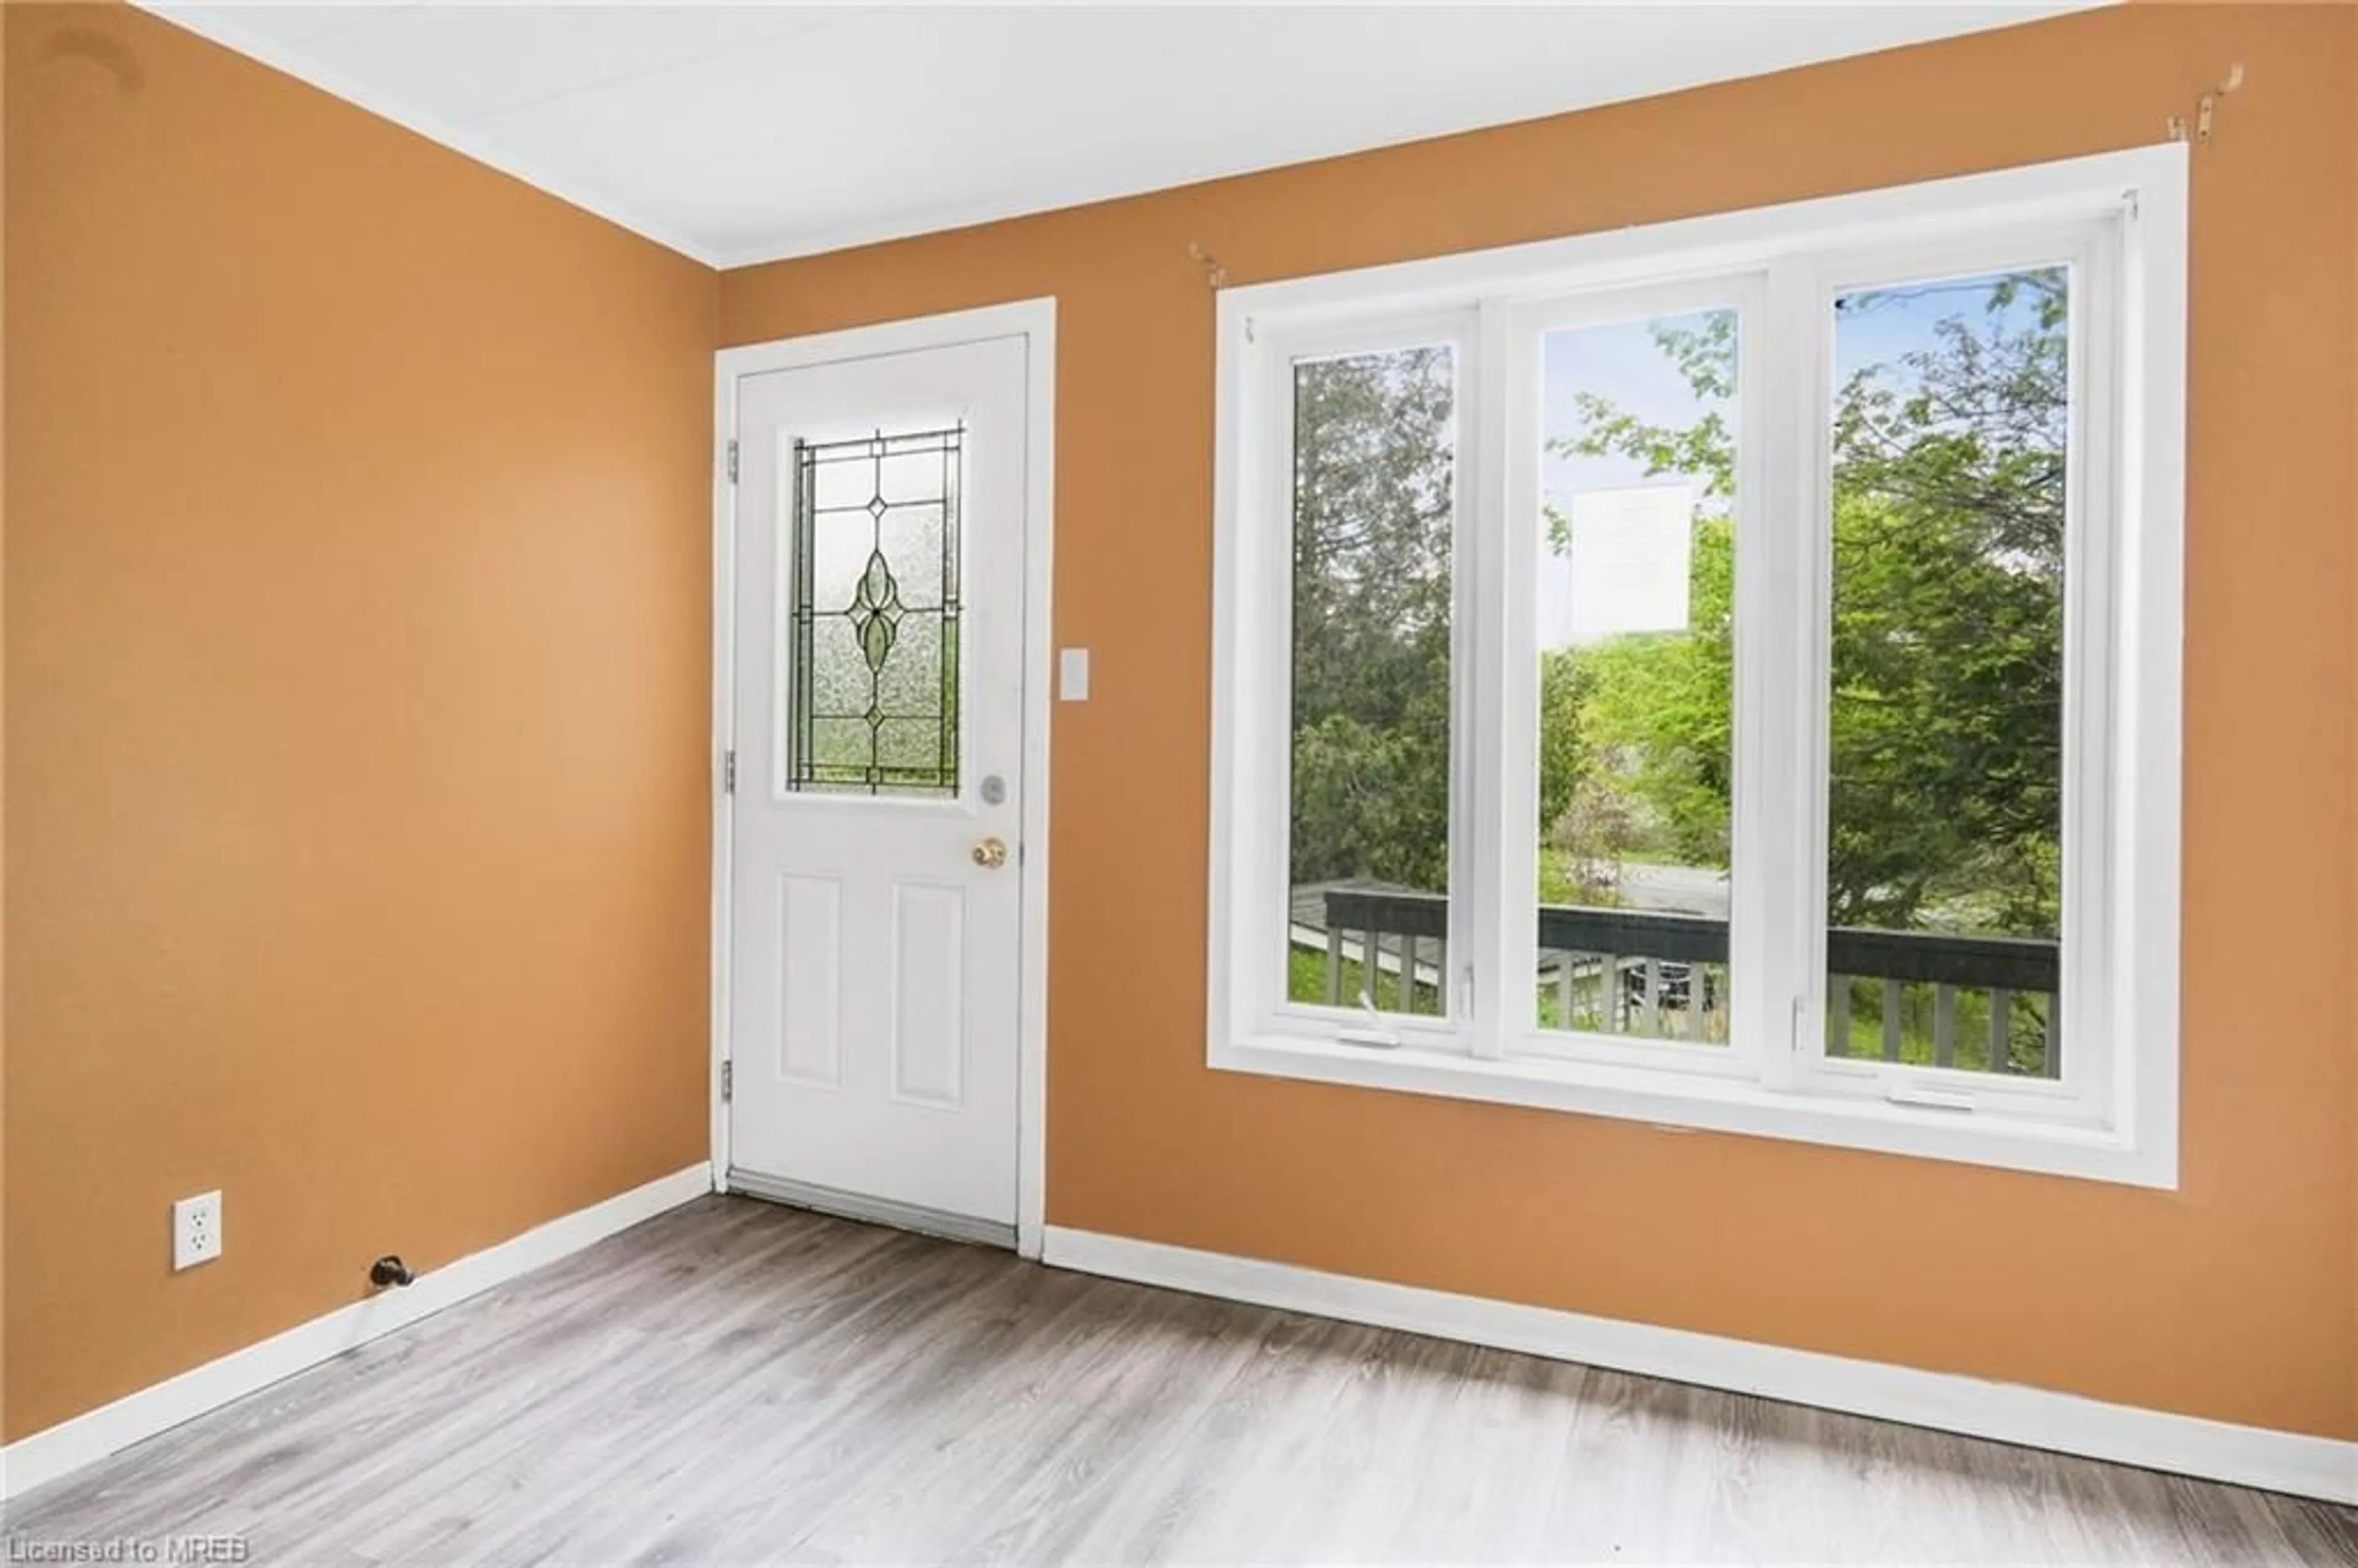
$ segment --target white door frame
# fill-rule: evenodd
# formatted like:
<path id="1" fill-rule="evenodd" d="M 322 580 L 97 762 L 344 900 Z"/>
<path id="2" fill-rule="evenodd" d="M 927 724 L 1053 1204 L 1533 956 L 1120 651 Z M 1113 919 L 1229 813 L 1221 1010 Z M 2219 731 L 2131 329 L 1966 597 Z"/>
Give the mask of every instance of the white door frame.
<path id="1" fill-rule="evenodd" d="M 730 1118 L 721 1096 L 723 1065 L 731 1058 L 730 1010 L 732 803 L 723 771 L 734 736 L 736 487 L 730 473 L 740 379 L 767 373 L 1014 336 L 1027 339 L 1023 631 L 1022 778 L 1018 1077 L 1018 1252 L 1028 1259 L 1041 1256 L 1044 1226 L 1049 739 L 1053 571 L 1055 299 L 1050 297 L 718 351 L 715 356 L 713 511 L 714 586 L 710 1033 L 709 1095 L 711 1158 L 716 1190 L 728 1191 Z"/>

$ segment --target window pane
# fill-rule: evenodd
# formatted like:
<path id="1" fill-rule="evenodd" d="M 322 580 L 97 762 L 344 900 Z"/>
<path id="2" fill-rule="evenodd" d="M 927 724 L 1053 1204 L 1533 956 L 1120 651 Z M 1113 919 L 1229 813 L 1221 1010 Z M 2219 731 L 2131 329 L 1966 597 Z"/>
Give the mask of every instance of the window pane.
<path id="1" fill-rule="evenodd" d="M 1834 302 L 1836 400 L 1833 414 L 1833 548 L 1828 1053 L 1832 1055 L 2054 1077 L 2061 1069 L 2055 1015 L 2060 924 L 2064 553 L 2069 410 L 2069 271 L 2057 267 L 1889 287 L 1844 296 Z"/>
<path id="2" fill-rule="evenodd" d="M 1447 345 L 1296 362 L 1294 369 L 1293 568 L 1292 618 L 1292 764 L 1288 994 L 1293 1000 L 1427 1014 L 1444 1011 L 1448 942 L 1451 669 L 1450 663 L 1455 364 Z"/>
<path id="3" fill-rule="evenodd" d="M 958 495 L 962 428 L 795 446 L 789 713 L 789 787 L 798 791 L 956 795 L 958 786 Z"/>
<path id="4" fill-rule="evenodd" d="M 1542 530 L 1534 572 L 1540 656 L 1540 834 L 1538 1018 L 1541 1027 L 1724 1045 L 1727 1038 L 1730 860 L 1736 314 L 1714 310 L 1548 332 L 1542 340 Z"/>

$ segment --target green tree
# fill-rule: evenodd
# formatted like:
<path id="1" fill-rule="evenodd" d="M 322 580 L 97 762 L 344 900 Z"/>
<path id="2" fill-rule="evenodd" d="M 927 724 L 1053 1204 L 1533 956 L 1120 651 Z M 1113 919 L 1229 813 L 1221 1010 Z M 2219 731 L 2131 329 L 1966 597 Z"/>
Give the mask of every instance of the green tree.
<path id="1" fill-rule="evenodd" d="M 1294 391 L 1292 875 L 1297 883 L 1361 877 L 1435 892 L 1446 887 L 1450 762 L 1450 635 L 1454 377 L 1449 349 L 1431 347 L 1305 362 L 1296 367 Z"/>
<path id="2" fill-rule="evenodd" d="M 1958 315 L 1939 322 L 1933 347 L 1849 378 L 1835 419 L 1830 917 L 1837 923 L 1901 927 L 1926 924 L 2054 937 L 2059 933 L 2063 574 L 2069 380 L 2065 274 L 2046 270 L 2010 276 L 1989 289 L 1981 322 Z M 1843 301 L 1848 314 L 1872 313 L 1885 298 L 1871 293 Z"/>
<path id="3" fill-rule="evenodd" d="M 1942 319 L 1930 346 L 1853 374 L 1838 391 L 1833 418 L 1831 918 L 1842 924 L 1927 925 L 2053 935 L 2058 903 L 2062 567 L 2068 362 L 2063 274 L 2034 271 L 1980 287 L 1982 308 Z M 1445 885 L 1449 782 L 1449 638 L 1453 367 L 1444 347 L 1306 362 L 1295 373 L 1293 872 L 1297 882 L 1361 877 L 1436 891 Z M 1722 312 L 1656 334 L 1700 406 L 1692 422 L 1658 425 L 1589 395 L 1559 453 L 1634 459 L 1647 473 L 1700 477 L 1688 632 L 1622 637 L 1545 654 L 1541 674 L 1541 828 L 1551 835 L 1577 814 L 1582 860 L 1596 860 L 1596 847 L 1724 865 L 1731 795 L 1735 319 Z M 1898 297 L 1866 292 L 1840 301 L 1844 318 L 1866 318 Z M 1567 549 L 1568 520 L 1549 514 L 1550 539 Z"/>
<path id="4" fill-rule="evenodd" d="M 1857 372 L 1839 388 L 1833 421 L 1830 918 L 1840 924 L 1951 926 L 2052 935 L 2057 929 L 2061 755 L 2061 580 L 2069 386 L 2064 274 L 2038 270 L 1988 284 L 1978 322 L 1963 313 L 1941 319 L 1931 346 Z M 1726 416 L 1735 377 L 1734 317 L 1718 315 L 1704 328 L 1658 330 L 1657 341 L 1704 409 L 1687 426 L 1653 425 L 1594 395 L 1582 398 L 1579 433 L 1556 445 L 1560 452 L 1634 459 L 1650 474 L 1701 474 L 1707 481 L 1693 557 L 1693 632 L 1618 638 L 1576 653 L 1593 670 L 1593 692 L 1579 714 L 1580 736 L 1644 806 L 1671 853 L 1724 864 L 1730 725 L 1734 444 Z M 1847 318 L 1887 308 L 1895 296 L 1864 292 L 1839 302 Z M 1566 547 L 1564 520 L 1550 518 L 1551 538 Z"/>
<path id="5" fill-rule="evenodd" d="M 1593 802 L 1570 824 L 1543 799 L 1541 828 L 1578 858 L 1595 861 L 1600 854 L 1582 823 L 1613 821 L 1622 849 L 1705 865 L 1726 865 L 1729 852 L 1734 643 L 1734 552 L 1735 438 L 1729 424 L 1736 374 L 1736 316 L 1724 310 L 1701 316 L 1694 326 L 1667 323 L 1655 328 L 1655 341 L 1693 392 L 1701 412 L 1690 426 L 1647 423 L 1591 391 L 1575 395 L 1576 434 L 1549 441 L 1556 456 L 1620 456 L 1639 462 L 1648 477 L 1675 475 L 1701 481 L 1690 560 L 1689 624 L 1682 632 L 1628 634 L 1549 655 L 1581 666 L 1585 695 L 1578 730 L 1585 774 L 1594 771 L 1629 798 L 1617 814 Z M 1544 514 L 1548 537 L 1559 554 L 1571 549 L 1570 518 L 1551 505 Z"/>
<path id="6" fill-rule="evenodd" d="M 1592 770 L 1585 714 L 1597 687 L 1595 666 L 1580 658 L 1574 650 L 1556 649 L 1542 654 L 1540 689 L 1540 817 L 1541 824 L 1554 824 L 1569 810 L 1578 790 Z"/>

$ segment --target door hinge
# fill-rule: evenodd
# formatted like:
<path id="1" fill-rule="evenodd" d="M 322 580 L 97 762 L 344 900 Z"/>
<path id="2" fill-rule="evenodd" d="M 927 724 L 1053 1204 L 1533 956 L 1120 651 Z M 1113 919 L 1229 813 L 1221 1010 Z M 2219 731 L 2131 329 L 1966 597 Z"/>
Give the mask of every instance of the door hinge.
<path id="1" fill-rule="evenodd" d="M 720 1098 L 723 1102 L 730 1102 L 733 1097 L 733 1060 L 724 1060 L 720 1065 Z"/>
<path id="2" fill-rule="evenodd" d="M 733 795 L 736 786 L 737 779 L 737 755 L 733 750 L 724 752 L 722 774 L 723 793 Z"/>
<path id="3" fill-rule="evenodd" d="M 739 478 L 739 441 L 735 438 L 730 438 L 727 444 L 726 460 L 727 464 L 727 476 L 730 483 L 735 484 Z"/>

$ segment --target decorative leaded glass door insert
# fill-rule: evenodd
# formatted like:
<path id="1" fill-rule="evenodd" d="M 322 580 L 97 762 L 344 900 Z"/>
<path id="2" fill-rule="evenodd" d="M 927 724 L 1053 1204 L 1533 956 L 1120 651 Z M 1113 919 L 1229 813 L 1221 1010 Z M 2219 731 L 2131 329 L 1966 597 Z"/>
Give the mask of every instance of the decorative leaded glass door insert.
<path id="1" fill-rule="evenodd" d="M 959 784 L 960 489 L 965 428 L 960 427 L 795 445 L 787 787 L 799 791 L 956 796 Z"/>

